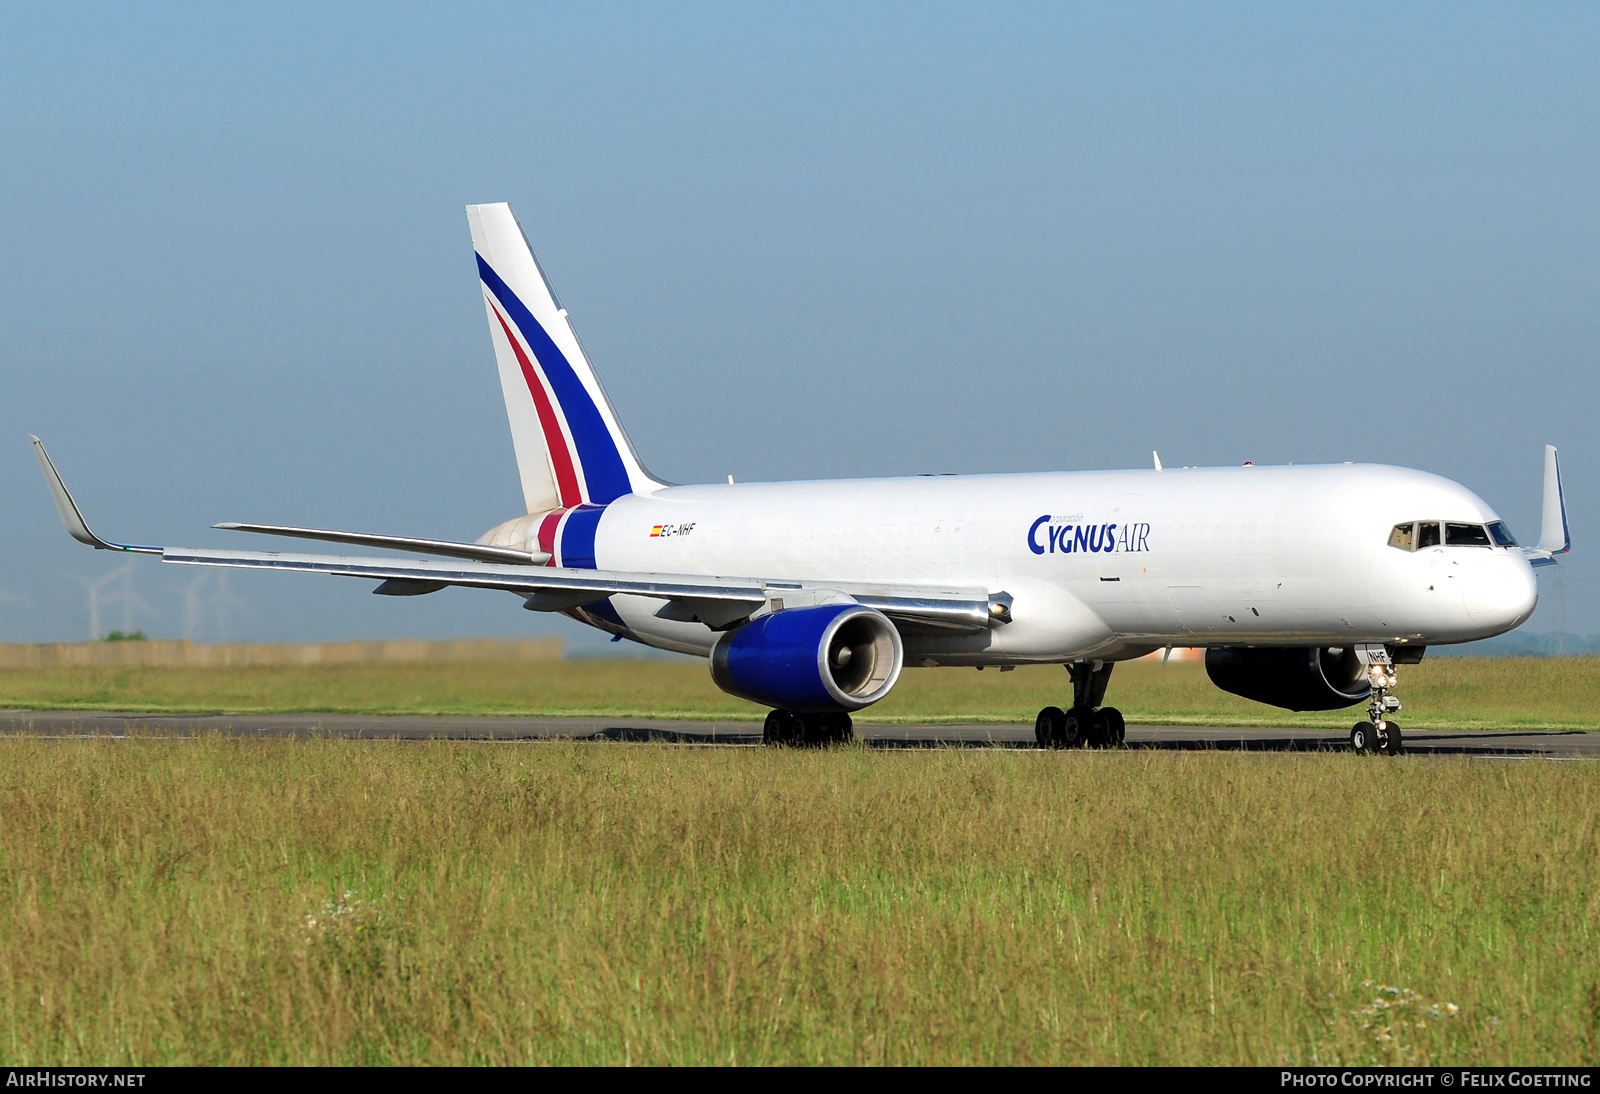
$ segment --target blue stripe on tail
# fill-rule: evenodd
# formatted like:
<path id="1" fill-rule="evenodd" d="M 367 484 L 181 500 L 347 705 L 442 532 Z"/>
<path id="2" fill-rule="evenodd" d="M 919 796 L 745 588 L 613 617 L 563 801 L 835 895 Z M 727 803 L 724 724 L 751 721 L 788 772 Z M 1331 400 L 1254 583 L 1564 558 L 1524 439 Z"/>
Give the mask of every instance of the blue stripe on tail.
<path id="1" fill-rule="evenodd" d="M 618 449 L 602 416 L 571 364 L 522 302 L 479 254 L 477 260 L 481 278 L 518 328 L 549 381 L 573 437 L 589 501 L 602 506 L 631 492 L 631 483 Z"/>
<path id="2" fill-rule="evenodd" d="M 561 527 L 560 540 L 560 565 L 566 568 L 596 569 L 595 540 L 599 521 L 605 512 L 605 507 L 584 505 L 576 508 L 569 513 Z"/>

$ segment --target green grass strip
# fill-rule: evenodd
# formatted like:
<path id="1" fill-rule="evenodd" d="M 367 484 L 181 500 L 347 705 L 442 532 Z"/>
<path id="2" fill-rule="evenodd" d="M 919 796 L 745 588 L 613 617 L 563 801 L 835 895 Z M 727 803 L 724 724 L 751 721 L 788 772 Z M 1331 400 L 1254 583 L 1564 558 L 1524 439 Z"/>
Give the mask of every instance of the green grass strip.
<path id="1" fill-rule="evenodd" d="M 478 662 L 209 669 L 161 668 L 79 668 L 0 671 L 0 707 L 35 709 L 97 709 L 184 713 L 314 712 L 469 715 L 584 715 L 706 719 L 759 719 L 762 709 L 718 691 L 701 661 Z M 1398 719 L 1406 729 L 1600 729 L 1600 657 L 1561 659 L 1436 659 L 1398 669 L 1404 710 Z M 1059 666 L 1035 666 L 1007 673 L 956 669 L 907 669 L 890 697 L 858 716 L 868 722 L 1030 722 L 1044 705 L 1071 705 L 1067 673 Z M 1137 662 L 1118 666 L 1106 701 L 1119 707 L 1131 723 L 1184 725 L 1298 726 L 1347 730 L 1361 709 L 1295 714 L 1229 695 L 1213 687 L 1199 664 Z"/>

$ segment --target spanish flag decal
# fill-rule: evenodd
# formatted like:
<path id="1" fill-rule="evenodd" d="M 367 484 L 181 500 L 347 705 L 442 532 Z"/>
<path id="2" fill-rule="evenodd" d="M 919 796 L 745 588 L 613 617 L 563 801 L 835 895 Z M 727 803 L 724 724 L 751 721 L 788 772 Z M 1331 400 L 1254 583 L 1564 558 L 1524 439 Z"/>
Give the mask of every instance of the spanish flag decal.
<path id="1" fill-rule="evenodd" d="M 650 535 L 652 538 L 661 536 L 663 526 L 657 525 L 651 529 Z"/>

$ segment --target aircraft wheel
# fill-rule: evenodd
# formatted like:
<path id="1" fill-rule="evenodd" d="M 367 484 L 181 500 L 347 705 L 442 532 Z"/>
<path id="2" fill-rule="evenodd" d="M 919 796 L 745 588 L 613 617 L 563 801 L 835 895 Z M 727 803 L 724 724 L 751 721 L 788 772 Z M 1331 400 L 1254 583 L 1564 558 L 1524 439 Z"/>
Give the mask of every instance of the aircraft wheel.
<path id="1" fill-rule="evenodd" d="M 791 728 L 785 743 L 800 747 L 824 747 L 853 740 L 853 727 L 849 714 L 837 713 L 814 713 L 802 714 L 785 712 L 790 720 Z"/>
<path id="2" fill-rule="evenodd" d="M 1069 748 L 1084 747 L 1089 740 L 1093 722 L 1092 713 L 1088 708 L 1075 707 L 1066 712 L 1063 724 L 1060 747 Z"/>
<path id="3" fill-rule="evenodd" d="M 763 743 L 793 747 L 801 746 L 807 743 L 807 736 L 809 729 L 806 719 L 794 712 L 786 710 L 774 710 L 769 713 L 763 728 Z"/>
<path id="4" fill-rule="evenodd" d="M 1119 748 L 1123 746 L 1126 731 L 1125 720 L 1121 712 L 1117 708 L 1107 707 L 1101 709 L 1100 714 L 1105 718 L 1107 726 L 1107 743 L 1110 747 Z"/>
<path id="5" fill-rule="evenodd" d="M 791 743 L 797 747 L 812 747 L 825 742 L 827 729 L 825 722 L 826 716 L 814 714 L 805 714 L 795 713 L 791 715 L 793 722 L 793 729 L 791 735 Z"/>
<path id="6" fill-rule="evenodd" d="M 1041 710 L 1036 718 L 1035 731 L 1037 744 L 1041 748 L 1062 748 L 1064 725 L 1066 715 L 1060 708 L 1052 706 Z"/>
<path id="7" fill-rule="evenodd" d="M 830 743 L 837 744 L 848 743 L 854 739 L 852 720 L 847 712 L 830 716 L 830 731 L 827 738 Z"/>
<path id="8" fill-rule="evenodd" d="M 1383 745 L 1383 751 L 1388 755 L 1400 755 L 1403 751 L 1403 741 L 1400 727 L 1394 721 L 1386 721 L 1386 738 Z"/>
<path id="9" fill-rule="evenodd" d="M 1350 736 L 1351 750 L 1357 754 L 1368 754 L 1373 751 L 1377 742 L 1375 727 L 1369 722 L 1359 722 L 1353 726 Z"/>
<path id="10" fill-rule="evenodd" d="M 1104 710 L 1087 711 L 1086 725 L 1087 729 L 1085 743 L 1087 747 L 1098 749 L 1107 747 L 1111 740 L 1110 733 L 1111 727 Z"/>

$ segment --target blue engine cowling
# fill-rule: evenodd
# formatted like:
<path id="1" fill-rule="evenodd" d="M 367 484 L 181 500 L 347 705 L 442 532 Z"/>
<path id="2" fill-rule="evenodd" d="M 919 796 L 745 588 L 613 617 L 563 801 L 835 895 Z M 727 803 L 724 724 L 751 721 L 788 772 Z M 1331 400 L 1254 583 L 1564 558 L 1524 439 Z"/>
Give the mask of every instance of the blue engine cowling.
<path id="1" fill-rule="evenodd" d="M 712 678 L 723 691 L 757 703 L 798 712 L 836 712 L 862 709 L 884 697 L 895 684 L 903 663 L 903 647 L 898 631 L 883 613 L 855 604 L 790 608 L 765 615 L 719 637 L 710 657 Z"/>

